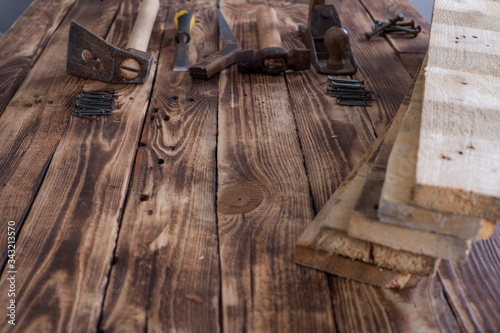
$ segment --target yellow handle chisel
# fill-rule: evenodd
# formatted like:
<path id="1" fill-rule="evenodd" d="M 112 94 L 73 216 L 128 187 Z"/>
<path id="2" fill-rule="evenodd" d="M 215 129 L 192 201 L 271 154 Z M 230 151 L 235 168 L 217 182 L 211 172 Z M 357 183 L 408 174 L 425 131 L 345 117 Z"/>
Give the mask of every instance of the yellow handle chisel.
<path id="1" fill-rule="evenodd" d="M 195 19 L 193 13 L 188 10 L 184 10 L 177 12 L 174 18 L 174 23 L 177 30 L 176 34 L 175 39 L 177 43 L 177 48 L 175 58 L 175 62 L 174 66 L 173 71 L 188 71 L 188 61 L 189 63 L 188 54 L 189 48 L 188 44 L 190 40 L 190 33 L 195 23 Z"/>

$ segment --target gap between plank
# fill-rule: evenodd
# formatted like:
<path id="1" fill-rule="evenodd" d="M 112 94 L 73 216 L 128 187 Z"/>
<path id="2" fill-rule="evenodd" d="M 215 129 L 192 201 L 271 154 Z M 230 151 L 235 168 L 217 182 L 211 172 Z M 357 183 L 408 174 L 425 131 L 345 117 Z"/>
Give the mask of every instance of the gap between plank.
<path id="1" fill-rule="evenodd" d="M 17 225 L 15 232 L 15 236 L 16 242 L 19 237 L 22 228 L 27 217 L 38 194 L 42 184 L 44 180 L 48 169 L 49 169 L 52 159 L 54 155 L 54 151 L 45 164 L 40 174 L 40 178 L 38 182 L 31 198 L 26 208 Z M 8 251 L 6 248 L 0 267 L 0 274 L 2 274 L 5 268 L 8 258 Z"/>
<path id="2" fill-rule="evenodd" d="M 111 260 L 112 260 L 107 276 L 107 280 L 103 289 L 103 296 L 99 316 L 96 325 L 96 332 L 101 332 L 100 327 L 101 327 L 106 297 L 112 271 L 114 267 L 114 261 L 116 257 L 116 252 L 117 250 L 121 227 L 123 221 L 125 209 L 127 206 L 133 183 L 132 181 L 136 167 L 138 164 L 137 157 L 139 148 L 139 144 L 143 135 L 146 121 L 151 115 L 151 103 L 152 95 L 155 85 L 162 48 L 160 47 L 157 56 L 156 67 L 149 70 L 154 70 L 154 74 L 152 82 L 152 88 L 149 93 L 147 105 L 147 110 L 142 121 L 141 128 L 139 135 L 132 166 L 128 179 L 127 192 L 126 192 L 118 223 L 117 231 Z M 120 11 L 123 1 L 121 1 L 119 6 L 105 36 L 108 35 Z M 148 307 L 146 307 L 145 312 L 146 316 L 145 325 L 145 332 L 147 332 L 148 322 L 147 318 L 148 312 Z M 163 41 L 165 33 L 165 29 L 162 30 L 160 46 Z M 149 287 L 148 299 L 150 298 L 151 292 L 151 283 L 149 283 Z M 165 22 L 167 17 L 169 15 L 165 15 Z"/>

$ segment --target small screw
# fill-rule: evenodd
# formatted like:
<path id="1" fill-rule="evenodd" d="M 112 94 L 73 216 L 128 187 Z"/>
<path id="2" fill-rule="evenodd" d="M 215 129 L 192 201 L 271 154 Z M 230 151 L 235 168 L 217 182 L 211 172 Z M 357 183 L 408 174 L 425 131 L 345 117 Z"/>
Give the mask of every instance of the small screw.
<path id="1" fill-rule="evenodd" d="M 331 82 L 330 87 L 342 89 L 359 90 L 364 90 L 366 86 L 362 85 L 355 84 L 339 83 Z"/>
<path id="2" fill-rule="evenodd" d="M 359 84 L 364 84 L 364 79 L 363 81 L 348 79 L 342 79 L 336 78 L 329 76 L 328 75 L 328 79 L 330 82 L 341 83 Z"/>
<path id="3" fill-rule="evenodd" d="M 343 98 L 358 97 L 371 98 L 371 93 L 369 94 L 365 91 L 360 91 L 358 92 L 360 93 L 356 94 L 345 92 L 340 93 L 338 92 L 333 92 L 329 95 L 332 97 Z"/>
<path id="4" fill-rule="evenodd" d="M 361 100 L 348 100 L 340 99 L 342 100 L 338 100 L 337 103 L 338 105 L 347 106 L 372 106 L 367 101 Z"/>
<path id="5" fill-rule="evenodd" d="M 376 29 L 375 29 L 370 32 L 364 33 L 368 41 L 371 37 L 386 29 L 396 25 L 397 22 L 402 21 L 404 20 L 404 16 L 402 13 L 398 13 L 395 19 L 390 19 L 389 22 L 385 22 L 381 25 L 376 27 Z"/>
<path id="6" fill-rule="evenodd" d="M 350 96 L 346 95 L 341 97 L 340 96 L 339 100 L 361 100 L 370 101 L 374 101 L 374 99 L 369 96 Z"/>
<path id="7" fill-rule="evenodd" d="M 421 30 L 421 26 L 417 26 L 416 28 L 410 28 L 397 25 L 396 25 L 389 29 L 383 31 L 384 34 L 389 33 L 395 33 L 402 32 L 410 34 L 412 34 L 415 36 L 417 36 Z"/>

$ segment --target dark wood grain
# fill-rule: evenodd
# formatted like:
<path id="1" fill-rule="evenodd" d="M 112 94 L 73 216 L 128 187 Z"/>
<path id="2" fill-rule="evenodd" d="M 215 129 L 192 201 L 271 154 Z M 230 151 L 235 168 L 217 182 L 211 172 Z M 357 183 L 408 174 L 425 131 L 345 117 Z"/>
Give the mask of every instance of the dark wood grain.
<path id="1" fill-rule="evenodd" d="M 29 6 L 23 14 L 9 29 L 0 39 L 0 76 L 10 79 L 0 81 L 0 116 L 7 105 L 44 49 L 52 35 L 66 15 L 73 4 L 76 0 L 57 0 L 48 2 L 41 0 L 36 0 Z"/>
<path id="2" fill-rule="evenodd" d="M 405 0 L 386 0 L 382 1 L 376 0 L 360 0 L 363 5 L 367 9 L 374 21 L 380 19 L 387 21 L 395 17 L 398 13 L 402 13 L 405 17 L 404 22 L 414 21 L 415 26 L 421 26 L 421 31 L 415 38 L 406 36 L 408 35 L 387 34 L 387 39 L 398 53 L 409 52 L 415 52 L 426 53 L 428 46 L 428 42 L 430 30 L 430 24 L 423 18 L 409 1 Z M 365 30 L 370 32 L 373 21 L 367 21 Z M 377 39 L 383 37 L 372 37 Z"/>
<path id="3" fill-rule="evenodd" d="M 96 330 L 100 314 L 117 235 L 121 212 L 126 196 L 132 165 L 130 161 L 134 158 L 154 76 L 154 71 L 144 85 L 120 86 L 117 103 L 121 107 L 109 116 L 98 121 L 76 118 L 71 118 L 69 125 L 56 150 L 38 195 L 35 200 L 17 242 L 18 248 L 16 284 L 18 288 L 16 303 L 24 311 L 18 313 L 16 330 L 24 332 L 90 332 Z M 132 24 L 131 18 L 137 14 L 138 2 L 123 4 L 117 2 L 108 5 L 108 12 L 113 19 L 116 8 L 121 7 L 110 33 L 110 42 L 120 46 L 130 35 Z M 150 45 L 150 51 L 154 54 L 158 53 L 163 26 L 164 16 L 160 15 Z M 85 89 L 109 88 L 112 86 L 96 82 L 87 82 Z M 87 6 L 78 7 L 89 15 Z M 0 296 L 7 303 L 6 294 Z M 0 288 L 5 288 L 5 284 L 0 284 Z"/>
<path id="4" fill-rule="evenodd" d="M 439 280 L 430 278 L 422 279 L 416 287 L 399 290 L 391 290 L 378 288 L 339 278 L 331 279 L 332 290 L 336 290 L 332 294 L 336 322 L 341 332 L 440 332 L 459 332 L 457 323 L 452 312 L 439 288 Z"/>
<path id="5" fill-rule="evenodd" d="M 102 36 L 106 34 L 119 6 L 119 2 L 79 1 L 79 5 L 73 7 L 68 16 L 54 34 L 35 65 L 16 93 L 0 118 L 0 181 L 0 220 L 5 221 L 14 220 L 21 226 L 23 217 L 28 211 L 45 171 L 47 164 L 54 152 L 69 122 L 69 115 L 74 104 L 76 94 L 83 88 L 84 80 L 66 75 L 66 53 L 60 51 L 66 49 L 70 21 L 75 20 L 92 27 L 95 33 Z M 6 249 L 6 239 L 0 238 L 0 249 Z M 100 20 L 95 23 L 94 16 L 99 16 Z"/>
<path id="6" fill-rule="evenodd" d="M 107 290 L 100 328 L 106 332 L 139 332 L 143 331 L 162 332 L 178 331 L 193 332 L 220 332 L 220 279 L 215 207 L 215 154 L 217 127 L 217 78 L 208 81 L 192 80 L 187 72 L 172 72 L 175 48 L 173 19 L 176 11 L 184 8 L 170 5 L 158 65 L 161 70 L 157 74 L 149 111 L 138 154 L 129 197 L 121 225 L 115 256 L 115 261 Z M 190 52 L 200 56 L 217 51 L 217 27 L 213 2 L 192 1 L 187 8 L 193 11 L 197 21 L 191 33 Z"/>
<path id="7" fill-rule="evenodd" d="M 350 38 L 353 54 L 358 64 L 358 72 L 354 77 L 365 80 L 366 89 L 375 91 L 375 101 L 372 102 L 372 107 L 366 107 L 376 133 L 379 135 L 398 110 L 399 106 L 405 95 L 407 89 L 410 85 L 412 80 L 410 76 L 391 45 L 384 38 L 377 38 L 367 41 L 364 34 L 367 25 L 371 26 L 371 18 L 359 1 L 339 0 L 330 0 L 335 6 L 343 26 L 350 32 Z"/>
<path id="8" fill-rule="evenodd" d="M 326 93 L 327 87 L 327 77 L 312 69 L 298 73 L 290 72 L 286 74 L 286 80 L 302 150 L 303 150 L 309 180 L 313 194 L 315 211 L 318 211 L 329 198 L 325 196 L 324 187 L 322 193 L 316 192 L 321 188 L 320 184 L 328 186 L 327 192 L 332 193 L 362 157 L 375 137 L 375 133 L 365 108 L 359 107 L 344 107 L 336 104 L 336 98 L 332 98 Z M 299 4 L 295 2 L 277 8 L 279 20 L 282 24 L 280 29 L 284 47 L 288 49 L 299 47 L 304 47 L 297 34 L 299 25 L 307 25 L 307 16 L 302 14 L 308 9 L 308 3 L 304 2 Z"/>
<path id="9" fill-rule="evenodd" d="M 442 263 L 438 271 L 439 277 L 443 282 L 444 292 L 464 330 L 468 332 L 498 332 L 500 329 L 500 308 L 498 302 L 500 298 L 500 226 L 498 222 L 493 235 L 490 239 L 473 243 L 472 249 L 467 262 L 464 264 L 455 263 L 446 261 Z"/>
<path id="10" fill-rule="evenodd" d="M 312 210 L 308 192 L 308 186 L 288 93 L 283 76 L 268 76 L 261 74 L 241 74 L 232 68 L 221 72 L 220 79 L 218 157 L 218 207 L 227 206 L 222 201 L 227 190 L 233 193 L 240 189 L 238 197 L 244 202 L 256 200 L 256 196 L 261 197 L 261 203 L 250 212 L 247 205 L 243 205 L 239 211 L 235 209 L 230 212 L 218 210 L 222 289 L 222 316 L 224 330 L 228 332 L 263 331 L 314 332 L 335 331 L 328 292 L 327 281 L 324 274 L 295 265 L 293 261 L 294 245 L 306 223 L 312 219 Z M 255 15 L 258 5 L 237 0 L 221 3 L 221 8 L 238 38 L 242 41 L 244 49 L 258 48 Z M 247 191 L 248 186 L 257 187 L 260 191 Z"/>

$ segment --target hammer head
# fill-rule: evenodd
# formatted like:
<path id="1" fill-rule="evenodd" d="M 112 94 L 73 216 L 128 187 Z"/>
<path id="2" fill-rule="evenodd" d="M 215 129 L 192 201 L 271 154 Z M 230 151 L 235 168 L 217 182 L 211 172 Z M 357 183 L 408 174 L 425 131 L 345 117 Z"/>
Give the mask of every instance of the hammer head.
<path id="1" fill-rule="evenodd" d="M 71 75 L 112 83 L 145 83 L 152 63 L 152 55 L 134 49 L 122 50 L 117 48 L 109 44 L 103 39 L 97 36 L 81 26 L 72 20 L 70 27 L 67 52 L 67 73 Z"/>
<path id="2" fill-rule="evenodd" d="M 238 60 L 238 70 L 241 72 L 254 72 L 259 71 L 266 74 L 279 74 L 284 72 L 287 70 L 299 71 L 309 69 L 311 61 L 311 51 L 308 49 L 298 49 L 298 48 L 287 51 L 279 47 L 270 47 L 260 50 L 249 50 L 240 52 Z"/>

